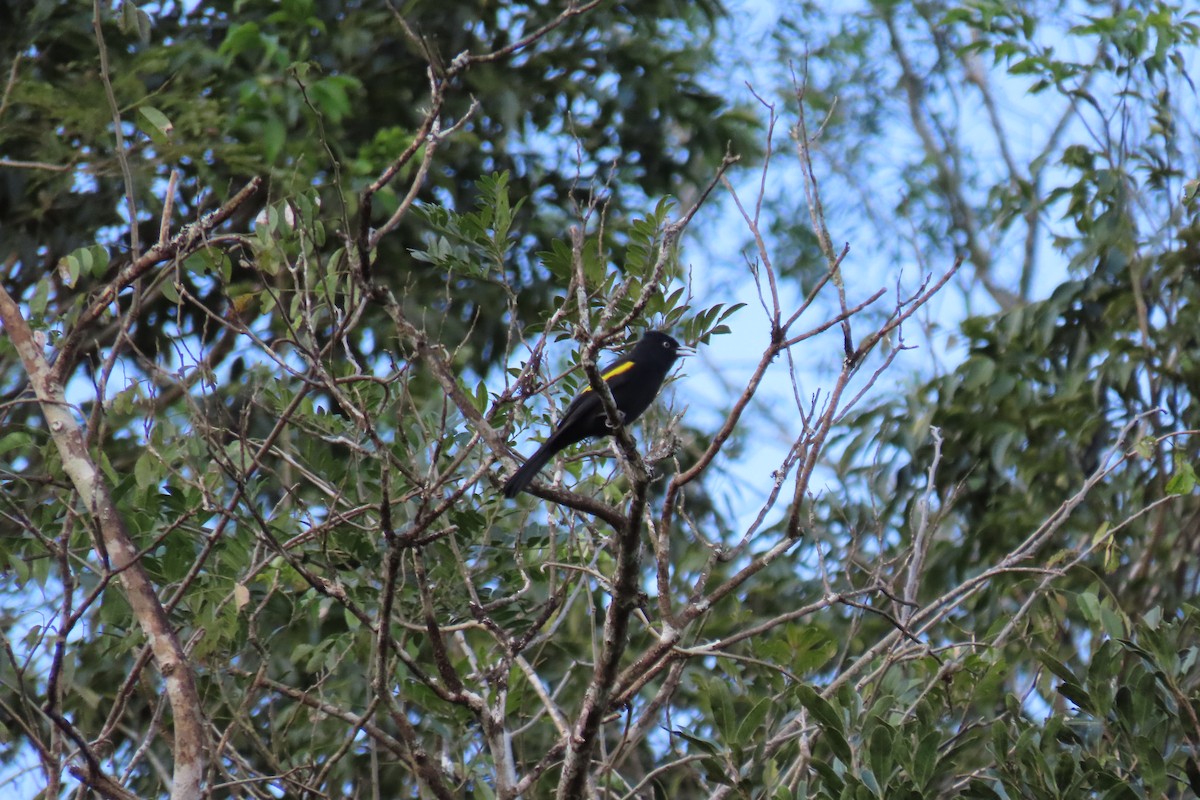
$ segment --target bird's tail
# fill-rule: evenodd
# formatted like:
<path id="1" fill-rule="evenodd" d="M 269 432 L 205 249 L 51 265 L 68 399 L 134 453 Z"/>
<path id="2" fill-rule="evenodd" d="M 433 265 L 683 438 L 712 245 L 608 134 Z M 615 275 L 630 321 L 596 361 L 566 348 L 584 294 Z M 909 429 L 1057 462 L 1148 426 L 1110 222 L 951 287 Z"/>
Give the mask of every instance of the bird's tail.
<path id="1" fill-rule="evenodd" d="M 517 494 L 526 489 L 531 482 L 552 457 L 555 451 L 553 444 L 553 438 L 545 443 L 507 480 L 503 487 L 503 493 L 506 498 L 514 498 Z"/>

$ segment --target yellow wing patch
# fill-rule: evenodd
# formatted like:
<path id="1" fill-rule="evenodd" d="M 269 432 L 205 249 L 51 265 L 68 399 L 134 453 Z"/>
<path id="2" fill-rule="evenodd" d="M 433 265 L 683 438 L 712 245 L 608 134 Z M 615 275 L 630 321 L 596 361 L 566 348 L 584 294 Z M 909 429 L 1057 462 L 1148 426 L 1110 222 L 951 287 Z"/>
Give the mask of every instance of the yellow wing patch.
<path id="1" fill-rule="evenodd" d="M 613 378 L 632 369 L 634 365 L 634 361 L 629 361 L 617 365 L 601 375 L 602 379 L 608 382 Z M 589 384 L 580 394 L 593 390 Z"/>

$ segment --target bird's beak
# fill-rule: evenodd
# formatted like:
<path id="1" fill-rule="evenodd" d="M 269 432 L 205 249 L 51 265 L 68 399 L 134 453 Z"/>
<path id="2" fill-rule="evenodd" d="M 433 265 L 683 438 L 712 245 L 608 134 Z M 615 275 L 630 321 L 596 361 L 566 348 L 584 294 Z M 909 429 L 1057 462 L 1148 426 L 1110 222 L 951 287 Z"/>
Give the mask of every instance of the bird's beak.
<path id="1" fill-rule="evenodd" d="M 685 357 L 692 356 L 696 354 L 696 348 L 690 346 L 684 345 L 680 345 L 678 351 L 680 357 Z"/>

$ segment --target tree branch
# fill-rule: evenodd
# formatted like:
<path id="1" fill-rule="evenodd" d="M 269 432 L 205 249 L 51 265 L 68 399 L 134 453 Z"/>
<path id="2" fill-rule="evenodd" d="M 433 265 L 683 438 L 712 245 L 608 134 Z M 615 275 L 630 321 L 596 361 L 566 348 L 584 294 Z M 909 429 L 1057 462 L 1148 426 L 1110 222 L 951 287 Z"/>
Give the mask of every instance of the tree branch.
<path id="1" fill-rule="evenodd" d="M 13 298 L 0 285 L 0 317 L 23 364 L 67 474 L 90 515 L 97 524 L 113 570 L 117 571 L 130 606 L 149 642 L 164 681 L 174 720 L 174 768 L 171 797 L 175 800 L 200 796 L 207 741 L 204 718 L 190 665 L 147 572 L 136 558 L 137 549 L 103 476 L 86 447 L 84 435 L 65 400 L 64 389 L 44 357 L 40 345 Z"/>

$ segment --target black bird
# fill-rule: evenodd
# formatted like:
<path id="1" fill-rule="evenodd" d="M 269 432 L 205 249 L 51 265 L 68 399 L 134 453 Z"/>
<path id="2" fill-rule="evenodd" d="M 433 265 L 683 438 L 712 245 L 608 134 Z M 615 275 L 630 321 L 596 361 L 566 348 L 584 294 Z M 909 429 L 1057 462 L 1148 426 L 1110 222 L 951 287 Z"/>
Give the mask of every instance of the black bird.
<path id="1" fill-rule="evenodd" d="M 668 373 L 680 354 L 681 346 L 673 337 L 658 331 L 647 331 L 630 353 L 603 369 L 601 375 L 609 387 L 624 424 L 631 424 L 645 411 L 657 395 Z M 527 488 L 534 478 L 556 453 L 587 438 L 608 436 L 611 430 L 601 399 L 588 386 L 574 398 L 557 427 L 550 436 L 508 480 L 503 487 L 504 497 L 512 498 Z"/>

